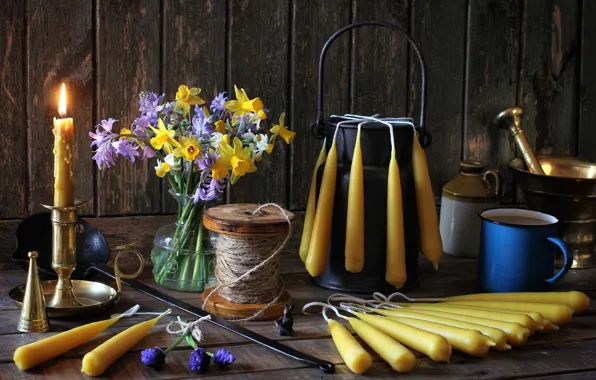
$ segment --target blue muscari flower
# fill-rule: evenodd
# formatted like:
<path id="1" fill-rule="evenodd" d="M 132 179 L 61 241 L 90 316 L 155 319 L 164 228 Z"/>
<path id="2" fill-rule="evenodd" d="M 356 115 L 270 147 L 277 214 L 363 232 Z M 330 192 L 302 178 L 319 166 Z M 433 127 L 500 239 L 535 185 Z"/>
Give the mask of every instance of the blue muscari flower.
<path id="1" fill-rule="evenodd" d="M 222 348 L 215 353 L 213 357 L 214 358 L 214 362 L 217 364 L 222 368 L 227 366 L 227 365 L 231 364 L 235 361 L 235 357 L 229 351 L 224 348 Z"/>
<path id="2" fill-rule="evenodd" d="M 157 370 L 161 369 L 165 363 L 166 354 L 158 347 L 146 349 L 141 352 L 141 360 L 145 365 Z"/>
<path id="3" fill-rule="evenodd" d="M 192 372 L 202 372 L 208 369 L 211 359 L 204 348 L 197 348 L 191 353 L 189 361 L 189 367 Z"/>

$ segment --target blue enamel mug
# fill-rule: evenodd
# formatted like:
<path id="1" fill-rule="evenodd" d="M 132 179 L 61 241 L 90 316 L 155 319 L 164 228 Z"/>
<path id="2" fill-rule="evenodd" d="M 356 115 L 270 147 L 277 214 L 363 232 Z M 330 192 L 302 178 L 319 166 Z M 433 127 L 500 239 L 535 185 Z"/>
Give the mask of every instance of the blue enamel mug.
<path id="1" fill-rule="evenodd" d="M 523 292 L 548 290 L 549 285 L 561 279 L 571 268 L 573 257 L 572 253 L 568 247 L 558 236 L 558 219 L 551 215 L 531 210 L 515 208 L 494 208 L 480 212 L 481 224 L 480 250 L 478 261 L 478 280 L 481 287 L 487 292 Z M 557 245 L 561 250 L 564 257 L 564 267 L 555 274 L 555 258 Z"/>

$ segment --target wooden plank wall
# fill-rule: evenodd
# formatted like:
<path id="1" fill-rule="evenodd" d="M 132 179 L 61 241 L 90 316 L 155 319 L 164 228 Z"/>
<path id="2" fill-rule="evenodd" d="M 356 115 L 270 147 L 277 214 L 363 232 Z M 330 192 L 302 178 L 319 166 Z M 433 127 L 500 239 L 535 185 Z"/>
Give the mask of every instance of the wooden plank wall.
<path id="1" fill-rule="evenodd" d="M 312 168 L 322 142 L 312 139 L 307 126 L 315 119 L 318 58 L 323 42 L 336 30 L 350 22 L 375 19 L 392 22 L 408 30 L 420 43 L 428 64 L 427 125 L 435 140 L 427 152 L 436 198 L 445 182 L 456 174 L 460 159 L 479 159 L 501 170 L 506 180 L 505 202 L 519 200 L 505 166 L 516 152 L 510 138 L 490 124 L 496 113 L 515 104 L 524 108 L 523 126 L 532 145 L 542 154 L 577 154 L 595 161 L 596 121 L 596 2 L 589 0 L 430 0 L 335 0 L 323 1 L 289 0 L 4 0 L 0 2 L 0 165 L 0 219 L 18 219 L 41 209 L 40 203 L 52 198 L 51 127 L 59 84 L 64 81 L 71 92 L 71 109 L 75 122 L 78 195 L 92 201 L 84 213 L 90 216 L 160 215 L 173 212 L 165 186 L 153 173 L 153 162 L 121 163 L 115 168 L 99 172 L 91 160 L 88 133 L 101 118 L 117 117 L 126 127 L 138 112 L 137 93 L 147 88 L 173 97 L 179 83 L 198 85 L 209 99 L 222 90 L 232 91 L 234 83 L 244 86 L 250 95 L 260 95 L 276 115 L 286 109 L 288 121 L 298 136 L 292 146 L 280 149 L 260 166 L 257 174 L 244 178 L 225 193 L 227 202 L 278 202 L 296 211 L 304 210 Z M 389 31 L 367 27 L 338 38 L 327 57 L 325 95 L 326 114 L 349 112 L 418 117 L 420 93 L 420 70 L 405 40 Z"/>

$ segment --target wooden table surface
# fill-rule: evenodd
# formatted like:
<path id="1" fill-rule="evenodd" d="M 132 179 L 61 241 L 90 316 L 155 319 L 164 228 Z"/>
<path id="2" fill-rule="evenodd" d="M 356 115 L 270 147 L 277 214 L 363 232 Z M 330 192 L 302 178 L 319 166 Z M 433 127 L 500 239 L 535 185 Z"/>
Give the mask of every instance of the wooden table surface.
<path id="1" fill-rule="evenodd" d="M 336 364 L 335 375 L 325 375 L 317 369 L 311 368 L 209 324 L 204 325 L 205 341 L 202 346 L 213 352 L 222 347 L 229 349 L 238 360 L 225 370 L 212 365 L 209 371 L 199 377 L 223 376 L 227 379 L 272 378 L 280 379 L 357 378 L 343 363 L 330 337 L 326 323 L 320 315 L 303 315 L 300 310 L 306 302 L 325 300 L 333 292 L 314 286 L 298 258 L 283 256 L 282 263 L 283 279 L 294 300 L 295 308 L 293 312 L 295 336 L 281 337 L 277 335 L 273 321 L 247 323 L 247 327 L 265 336 L 285 342 L 289 346 Z M 569 324 L 552 333 L 532 336 L 525 345 L 506 352 L 490 352 L 486 358 L 473 358 L 454 351 L 450 364 L 438 364 L 419 354 L 416 368 L 404 377 L 410 379 L 518 379 L 522 378 L 547 379 L 596 379 L 596 312 L 575 316 Z M 26 272 L 9 264 L 1 264 L 0 269 L 0 379 L 42 378 L 61 379 L 87 378 L 80 372 L 83 355 L 119 331 L 148 318 L 142 315 L 124 319 L 90 342 L 27 372 L 20 372 L 12 360 L 14 350 L 19 346 L 38 340 L 48 334 L 21 334 L 16 331 L 20 310 L 8 296 L 9 289 L 25 281 Z M 141 349 L 157 346 L 165 348 L 176 339 L 166 333 L 165 327 L 172 317 L 166 317 L 142 341 L 104 373 L 104 378 L 123 379 L 171 379 L 194 378 L 198 376 L 188 370 L 188 360 L 191 349 L 184 343 L 168 354 L 165 368 L 159 372 L 144 366 L 140 360 Z M 420 270 L 421 286 L 407 294 L 411 296 L 440 296 L 476 292 L 474 279 L 475 261 L 470 259 L 456 259 L 447 257 L 442 261 L 440 271 L 435 273 L 428 263 L 422 261 Z M 138 303 L 143 311 L 164 311 L 168 306 L 127 287 L 121 300 L 107 313 L 92 320 L 104 319 L 111 313 L 121 312 Z M 586 291 L 591 297 L 596 296 L 596 270 L 574 270 L 557 285 L 556 289 L 577 289 Z M 376 378 L 399 376 L 377 356 L 373 355 L 374 364 L 365 375 Z M 74 321 L 51 319 L 52 333 L 65 330 L 89 321 Z M 200 293 L 167 292 L 196 305 L 200 305 Z M 154 287 L 149 266 L 142 275 L 142 281 Z M 193 318 L 182 312 L 182 319 Z"/>

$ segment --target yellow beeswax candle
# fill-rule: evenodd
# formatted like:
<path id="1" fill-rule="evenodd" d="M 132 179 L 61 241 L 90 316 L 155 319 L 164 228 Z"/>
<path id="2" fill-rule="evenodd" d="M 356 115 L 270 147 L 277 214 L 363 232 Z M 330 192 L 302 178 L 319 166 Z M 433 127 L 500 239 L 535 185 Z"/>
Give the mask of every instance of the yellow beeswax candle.
<path id="1" fill-rule="evenodd" d="M 90 340 L 98 335 L 120 319 L 120 316 L 107 320 L 91 323 L 42 339 L 36 342 L 23 346 L 17 348 L 14 353 L 13 359 L 17 366 L 21 370 L 26 370 L 64 353 Z"/>
<path id="2" fill-rule="evenodd" d="M 312 277 L 316 277 L 322 273 L 326 266 L 331 233 L 336 179 L 337 162 L 336 143 L 334 138 L 325 163 L 324 171 L 321 183 L 309 247 L 306 262 L 306 269 Z"/>
<path id="3" fill-rule="evenodd" d="M 418 137 L 414 134 L 412 153 L 412 158 L 417 210 L 419 223 L 421 250 L 423 254 L 433 265 L 436 271 L 438 269 L 438 264 L 443 252 L 442 242 L 439 230 L 438 217 L 425 154 L 419 142 Z"/>
<path id="4" fill-rule="evenodd" d="M 396 371 L 404 373 L 411 371 L 415 365 L 416 361 L 415 357 L 411 351 L 381 331 L 356 318 L 348 318 L 350 324 L 359 337 L 366 343 L 384 360 Z"/>
<path id="5" fill-rule="evenodd" d="M 331 335 L 335 345 L 344 361 L 350 370 L 358 374 L 364 373 L 372 364 L 372 360 L 370 356 L 346 328 L 340 323 L 331 319 L 328 322 Z"/>
<path id="6" fill-rule="evenodd" d="M 472 356 L 476 356 L 480 357 L 485 356 L 490 348 L 496 346 L 496 343 L 486 336 L 476 330 L 470 330 L 433 322 L 413 319 L 409 318 L 393 317 L 394 320 L 407 325 L 443 336 L 450 343 L 453 348 Z"/>
<path id="7" fill-rule="evenodd" d="M 446 311 L 454 314 L 474 316 L 502 321 L 513 322 L 518 323 L 528 329 L 532 332 L 542 330 L 543 326 L 536 323 L 533 319 L 526 315 L 510 313 L 506 310 L 498 310 L 494 309 L 485 310 L 470 308 L 464 307 L 466 306 L 449 303 L 441 303 L 439 304 L 408 304 L 415 308 L 424 308 L 434 310 Z M 404 307 L 406 304 L 402 304 Z"/>
<path id="8" fill-rule="evenodd" d="M 54 150 L 54 206 L 59 207 L 74 206 L 74 184 L 73 180 L 74 166 L 74 131 L 72 118 L 66 118 L 66 96 L 65 85 L 62 84 L 59 103 L 59 113 L 62 118 L 53 118 Z"/>
<path id="9" fill-rule="evenodd" d="M 346 223 L 345 262 L 345 266 L 346 270 L 353 273 L 357 273 L 362 271 L 364 264 L 364 186 L 361 145 L 360 142 L 361 128 L 359 125 L 354 150 L 351 166 L 348 195 L 348 203 Z"/>
<path id="10" fill-rule="evenodd" d="M 150 330 L 163 316 L 167 315 L 170 311 L 168 311 L 153 319 L 139 323 L 127 329 L 116 335 L 86 354 L 83 358 L 81 371 L 89 376 L 100 376 L 107 368 L 145 337 Z"/>
<path id="11" fill-rule="evenodd" d="M 456 301 L 449 303 L 453 305 L 470 306 L 477 306 L 504 311 L 512 310 L 515 311 L 534 311 L 539 313 L 554 324 L 560 326 L 570 321 L 573 314 L 573 309 L 566 305 L 561 304 L 539 303 L 530 303 L 506 301 Z"/>
<path id="12" fill-rule="evenodd" d="M 569 291 L 567 292 L 531 292 L 509 293 L 485 293 L 464 295 L 441 298 L 436 300 L 447 301 L 507 301 L 531 303 L 540 303 L 563 304 L 572 308 L 576 313 L 587 309 L 590 303 L 590 299 L 585 293 L 577 291 Z"/>
<path id="13" fill-rule="evenodd" d="M 452 353 L 452 349 L 450 344 L 443 336 L 407 325 L 394 320 L 369 314 L 354 312 L 361 320 L 378 329 L 404 345 L 426 355 L 435 362 L 448 362 Z"/>
<path id="14" fill-rule="evenodd" d="M 405 245 L 403 219 L 402 194 L 398 163 L 397 164 L 395 149 L 392 149 L 388 175 L 387 202 L 387 213 L 386 217 L 387 221 L 386 242 L 386 281 L 390 284 L 399 288 L 403 286 L 407 278 L 405 256 Z"/>
<path id="15" fill-rule="evenodd" d="M 531 331 L 518 323 L 514 322 L 510 322 L 467 315 L 454 314 L 443 310 L 438 310 L 422 308 L 411 309 L 418 313 L 448 318 L 492 327 L 503 331 L 506 335 L 507 343 L 513 346 L 519 346 L 526 342 L 531 332 Z"/>
<path id="16" fill-rule="evenodd" d="M 374 309 L 374 311 L 390 318 L 397 317 L 409 318 L 444 324 L 465 329 L 476 330 L 487 336 L 495 342 L 494 350 L 504 351 L 512 348 L 507 342 L 507 335 L 501 330 L 495 328 L 474 323 L 462 321 L 445 317 L 440 317 L 431 315 L 427 315 L 406 310 L 398 309 L 394 309 L 390 310 L 386 309 Z"/>
<path id="17" fill-rule="evenodd" d="M 305 215 L 304 220 L 304 225 L 299 252 L 300 258 L 305 263 L 308 252 L 316 209 L 316 186 L 317 174 L 319 167 L 326 161 L 326 153 L 325 142 L 323 145 L 313 171 Z"/>

